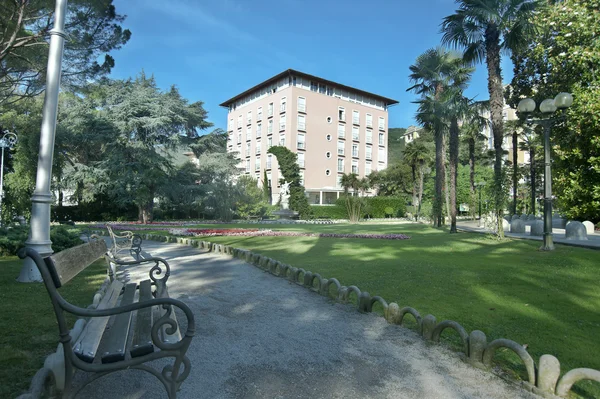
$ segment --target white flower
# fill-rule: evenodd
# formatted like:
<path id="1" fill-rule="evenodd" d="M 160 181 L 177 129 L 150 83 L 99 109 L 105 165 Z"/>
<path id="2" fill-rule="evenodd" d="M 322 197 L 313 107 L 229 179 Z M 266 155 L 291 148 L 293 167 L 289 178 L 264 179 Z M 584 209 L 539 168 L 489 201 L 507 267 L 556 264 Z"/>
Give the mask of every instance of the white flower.
<path id="1" fill-rule="evenodd" d="M 569 37 L 572 36 L 572 33 L 569 33 L 565 34 L 565 37 Z"/>
<path id="2" fill-rule="evenodd" d="M 567 56 L 566 55 L 566 53 L 564 52 L 562 52 L 558 55 L 561 57 Z"/>
<path id="3" fill-rule="evenodd" d="M 572 22 L 570 22 L 566 25 L 569 26 L 573 25 L 572 24 Z"/>

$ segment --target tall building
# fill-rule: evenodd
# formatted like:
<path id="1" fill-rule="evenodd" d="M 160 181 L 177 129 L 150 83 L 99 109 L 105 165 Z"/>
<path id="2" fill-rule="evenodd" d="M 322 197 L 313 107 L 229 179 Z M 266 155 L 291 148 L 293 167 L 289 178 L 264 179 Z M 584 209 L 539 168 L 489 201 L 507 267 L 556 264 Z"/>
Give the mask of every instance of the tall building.
<path id="1" fill-rule="evenodd" d="M 228 152 L 237 152 L 243 171 L 261 181 L 266 170 L 274 201 L 278 200 L 280 175 L 276 158 L 266 151 L 272 146 L 284 146 L 297 154 L 303 182 L 310 204 L 333 204 L 343 190 L 340 183 L 342 173 L 356 173 L 362 178 L 373 171 L 386 169 L 387 163 L 387 151 L 388 107 L 399 102 L 388 98 L 294 70 L 289 69 L 231 98 L 219 105 L 228 108 Z"/>

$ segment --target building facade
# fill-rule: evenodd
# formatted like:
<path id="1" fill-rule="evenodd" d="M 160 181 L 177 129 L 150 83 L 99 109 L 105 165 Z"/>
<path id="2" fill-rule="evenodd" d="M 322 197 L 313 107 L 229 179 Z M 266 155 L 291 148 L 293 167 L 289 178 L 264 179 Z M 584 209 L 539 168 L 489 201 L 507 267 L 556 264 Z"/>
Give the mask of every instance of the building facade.
<path id="1" fill-rule="evenodd" d="M 297 71 L 289 69 L 220 104 L 228 109 L 228 152 L 236 153 L 243 172 L 262 182 L 265 170 L 272 189 L 274 203 L 278 200 L 280 175 L 276 158 L 266 151 L 272 146 L 284 146 L 297 154 L 304 187 L 311 204 L 333 204 L 343 190 L 340 183 L 341 174 L 355 173 L 362 177 L 387 167 L 388 107 L 398 103 L 394 100 Z"/>

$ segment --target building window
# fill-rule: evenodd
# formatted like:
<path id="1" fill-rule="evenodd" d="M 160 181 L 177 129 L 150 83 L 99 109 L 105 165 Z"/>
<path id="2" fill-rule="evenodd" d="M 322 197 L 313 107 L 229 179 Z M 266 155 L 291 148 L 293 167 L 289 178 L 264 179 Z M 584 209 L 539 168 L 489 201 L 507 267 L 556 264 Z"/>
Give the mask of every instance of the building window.
<path id="1" fill-rule="evenodd" d="M 300 185 L 304 185 L 305 182 L 304 177 L 304 171 L 300 171 L 299 176 L 300 174 Z"/>
<path id="2" fill-rule="evenodd" d="M 379 130 L 385 130 L 385 118 L 379 116 L 378 125 Z"/>
<path id="3" fill-rule="evenodd" d="M 280 116 L 279 129 L 281 131 L 285 130 L 286 128 L 286 115 L 284 114 Z"/>
<path id="4" fill-rule="evenodd" d="M 354 157 L 358 157 L 359 155 L 358 145 L 357 144 L 353 144 L 352 147 L 352 156 Z"/>
<path id="5" fill-rule="evenodd" d="M 304 168 L 305 166 L 305 154 L 303 153 L 297 153 L 297 160 L 299 167 Z"/>
<path id="6" fill-rule="evenodd" d="M 286 112 L 286 97 L 284 97 L 281 99 L 280 106 L 280 113 L 282 113 Z"/>
<path id="7" fill-rule="evenodd" d="M 267 149 L 271 148 L 272 146 L 272 137 L 268 137 L 267 142 Z"/>
<path id="8" fill-rule="evenodd" d="M 330 176 L 331 172 L 330 169 L 326 169 L 325 174 L 327 175 L 325 176 Z"/>
<path id="9" fill-rule="evenodd" d="M 367 129 L 366 132 L 366 141 L 365 139 L 366 143 L 367 143 L 371 144 L 372 142 L 372 131 Z"/>
<path id="10" fill-rule="evenodd" d="M 306 117 L 303 115 L 298 115 L 297 125 L 297 129 L 301 131 L 306 131 L 306 125 L 305 120 L 306 122 Z"/>
<path id="11" fill-rule="evenodd" d="M 343 107 L 339 107 L 338 110 L 338 120 L 341 121 L 345 121 L 345 109 Z"/>
<path id="12" fill-rule="evenodd" d="M 266 165 L 266 169 L 271 169 L 272 167 L 272 154 L 268 154 L 267 157 Z"/>
<path id="13" fill-rule="evenodd" d="M 285 146 L 285 142 L 286 142 L 285 138 L 285 134 L 281 134 L 280 136 L 279 143 L 280 146 Z"/>
<path id="14" fill-rule="evenodd" d="M 251 148 L 251 144 L 252 143 L 248 142 L 246 144 L 246 155 L 247 157 L 250 156 Z"/>
<path id="15" fill-rule="evenodd" d="M 326 119 L 327 123 L 332 123 L 332 119 L 329 115 Z"/>
<path id="16" fill-rule="evenodd" d="M 379 148 L 378 155 L 378 162 L 384 163 L 386 162 L 386 158 L 385 149 L 383 148 Z"/>
<path id="17" fill-rule="evenodd" d="M 365 175 L 367 175 L 367 176 L 372 173 L 372 166 L 371 162 L 366 162 L 365 165 Z"/>
<path id="18" fill-rule="evenodd" d="M 337 161 L 337 171 L 343 173 L 344 171 L 344 159 L 342 158 L 338 158 Z"/>
<path id="19" fill-rule="evenodd" d="M 352 129 L 352 139 L 355 141 L 359 141 L 359 128 L 357 126 L 353 126 Z"/>
<path id="20" fill-rule="evenodd" d="M 259 138 L 261 137 L 262 129 L 262 124 L 260 123 L 257 124 L 256 133 L 256 137 Z"/>
<path id="21" fill-rule="evenodd" d="M 326 85 L 322 84 L 319 84 L 319 93 L 324 94 L 326 93 Z"/>
<path id="22" fill-rule="evenodd" d="M 242 115 L 238 115 L 237 123 L 237 127 L 240 128 L 242 127 Z"/>
<path id="23" fill-rule="evenodd" d="M 338 155 L 344 155 L 345 147 L 345 143 L 342 141 L 338 141 L 337 151 Z"/>
<path id="24" fill-rule="evenodd" d="M 273 115 L 273 110 L 274 106 L 273 103 L 269 103 L 268 106 L 268 117 L 272 117 Z"/>
<path id="25" fill-rule="evenodd" d="M 379 133 L 379 144 L 380 146 L 384 146 L 385 144 L 385 140 L 384 133 Z"/>
<path id="26" fill-rule="evenodd" d="M 268 122 L 268 131 L 267 131 L 269 135 L 273 133 L 273 121 L 271 118 Z"/>
<path id="27" fill-rule="evenodd" d="M 360 121 L 359 115 L 359 111 L 353 110 L 352 123 L 358 125 Z"/>
<path id="28" fill-rule="evenodd" d="M 271 173 L 267 173 L 267 175 L 268 187 L 271 188 L 272 186 L 272 175 Z"/>
<path id="29" fill-rule="evenodd" d="M 258 156 L 255 160 L 255 171 L 261 170 L 260 169 L 260 159 Z"/>
<path id="30" fill-rule="evenodd" d="M 345 125 L 341 124 L 338 124 L 338 138 L 343 139 L 345 138 Z"/>
<path id="31" fill-rule="evenodd" d="M 306 99 L 303 97 L 298 97 L 298 112 L 306 113 Z"/>
<path id="32" fill-rule="evenodd" d="M 310 84 L 310 90 L 316 92 L 318 91 L 318 83 L 317 83 L 313 81 L 311 81 Z"/>
<path id="33" fill-rule="evenodd" d="M 330 159 L 332 155 L 331 152 L 327 151 L 326 154 L 326 158 L 329 159 Z"/>
<path id="34" fill-rule="evenodd" d="M 250 168 L 251 166 L 249 158 L 247 161 L 246 159 L 246 163 L 245 172 L 248 173 L 250 172 Z"/>
<path id="35" fill-rule="evenodd" d="M 341 188 L 342 186 L 342 175 L 338 175 L 337 178 L 336 184 L 337 188 Z"/>
<path id="36" fill-rule="evenodd" d="M 259 140 L 260 141 L 256 141 L 256 145 L 255 150 L 256 155 L 260 155 L 261 151 L 261 141 Z"/>
<path id="37" fill-rule="evenodd" d="M 240 132 L 238 135 L 238 143 L 242 143 L 242 135 Z"/>
<path id="38" fill-rule="evenodd" d="M 371 158 L 372 160 L 372 147 L 370 146 L 366 146 L 366 149 L 365 158 L 370 160 Z"/>
<path id="39" fill-rule="evenodd" d="M 331 134 L 329 134 L 326 136 L 324 137 L 328 140 L 326 141 L 331 141 Z"/>
<path id="40" fill-rule="evenodd" d="M 251 124 L 252 122 L 252 111 L 248 111 L 247 116 L 247 124 Z"/>
<path id="41" fill-rule="evenodd" d="M 366 126 L 370 128 L 371 126 L 372 128 L 372 115 L 370 114 L 366 114 Z"/>
<path id="42" fill-rule="evenodd" d="M 305 149 L 305 135 L 303 134 L 298 134 L 297 137 L 297 148 L 300 149 Z"/>
<path id="43" fill-rule="evenodd" d="M 333 96 L 334 90 L 332 87 L 328 86 L 327 85 L 326 94 L 329 96 Z"/>
<path id="44" fill-rule="evenodd" d="M 229 121 L 229 130 L 233 130 L 234 126 L 234 121 L 235 120 L 231 119 Z"/>
<path id="45" fill-rule="evenodd" d="M 257 112 L 257 121 L 261 121 L 262 119 L 262 107 L 258 107 Z"/>
<path id="46" fill-rule="evenodd" d="M 354 160 L 352 162 L 352 168 L 351 172 L 355 174 L 359 174 L 359 172 L 358 161 Z"/>
<path id="47" fill-rule="evenodd" d="M 251 126 L 247 126 L 246 133 L 246 139 L 247 141 L 251 140 Z"/>

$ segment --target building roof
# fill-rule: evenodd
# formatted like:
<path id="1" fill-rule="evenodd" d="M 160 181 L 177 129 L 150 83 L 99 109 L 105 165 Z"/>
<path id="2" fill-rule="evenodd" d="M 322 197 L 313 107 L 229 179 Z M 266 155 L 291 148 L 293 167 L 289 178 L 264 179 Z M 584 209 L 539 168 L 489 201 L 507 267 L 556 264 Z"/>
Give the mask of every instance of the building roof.
<path id="1" fill-rule="evenodd" d="M 362 95 L 366 95 L 382 101 L 387 105 L 391 105 L 398 104 L 398 101 L 372 93 L 325 79 L 298 71 L 291 69 L 287 69 L 281 73 L 270 78 L 235 96 L 219 105 L 223 107 L 227 107 L 249 94 L 263 87 L 275 82 L 284 77 L 292 75 L 313 80 L 322 83 L 327 84 L 341 88 L 341 89 L 350 90 Z"/>

